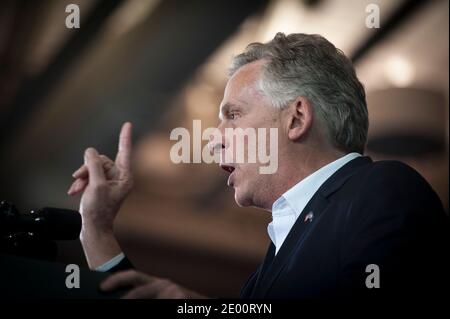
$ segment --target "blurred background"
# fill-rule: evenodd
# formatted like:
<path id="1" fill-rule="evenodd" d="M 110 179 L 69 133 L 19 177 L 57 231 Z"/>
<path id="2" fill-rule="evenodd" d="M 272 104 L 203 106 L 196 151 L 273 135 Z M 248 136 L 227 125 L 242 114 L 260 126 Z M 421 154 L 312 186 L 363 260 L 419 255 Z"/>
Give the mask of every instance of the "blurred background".
<path id="1" fill-rule="evenodd" d="M 370 130 L 367 154 L 376 159 L 398 159 L 414 167 L 429 181 L 448 210 L 449 2 L 445 0 L 273 0 L 245 1 L 105 0 L 66 0 L 16 1 L 2 0 L 0 7 L 0 198 L 13 202 L 24 212 L 44 205 L 78 209 L 79 198 L 69 198 L 66 193 L 72 181 L 71 175 L 82 163 L 84 149 L 91 146 L 114 158 L 120 126 L 126 120 L 134 123 L 134 164 L 136 187 L 124 205 L 116 222 L 116 232 L 123 249 L 138 268 L 151 274 L 170 278 L 197 291 L 214 296 L 236 297 L 245 281 L 262 259 L 269 241 L 266 231 L 271 214 L 253 209 L 236 207 L 232 190 L 226 187 L 227 174 L 216 165 L 198 164 L 172 164 L 168 154 L 174 142 L 169 140 L 170 131 L 177 127 L 191 128 L 193 119 L 202 119 L 202 129 L 217 125 L 218 108 L 226 81 L 226 69 L 233 55 L 239 54 L 249 42 L 270 40 L 277 32 L 317 33 L 326 37 L 353 60 L 359 77 L 366 87 L 370 119 Z M 86 265 L 79 242 L 59 242 L 60 261 Z M 81 17 L 80 29 L 67 29 L 65 7 L 71 3 L 79 5 Z M 380 28 L 366 28 L 366 6 L 376 4 L 380 10 Z"/>

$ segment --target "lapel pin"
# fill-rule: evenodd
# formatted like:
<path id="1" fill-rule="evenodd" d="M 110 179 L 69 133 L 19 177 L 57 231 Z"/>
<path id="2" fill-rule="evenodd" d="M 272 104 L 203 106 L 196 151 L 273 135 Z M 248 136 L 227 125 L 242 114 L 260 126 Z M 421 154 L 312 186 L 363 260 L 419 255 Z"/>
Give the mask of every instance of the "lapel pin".
<path id="1" fill-rule="evenodd" d="M 314 217 L 314 213 L 311 211 L 305 216 L 304 221 L 304 223 L 308 222 L 312 222 L 312 221 Z"/>

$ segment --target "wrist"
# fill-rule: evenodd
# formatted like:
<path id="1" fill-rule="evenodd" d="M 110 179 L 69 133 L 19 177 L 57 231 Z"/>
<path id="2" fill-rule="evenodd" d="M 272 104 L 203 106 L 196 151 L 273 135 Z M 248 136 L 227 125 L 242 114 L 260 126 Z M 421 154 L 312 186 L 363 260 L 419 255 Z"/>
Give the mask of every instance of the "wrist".
<path id="1" fill-rule="evenodd" d="M 103 240 L 108 240 L 108 238 L 114 237 L 114 235 L 113 226 L 107 227 L 99 227 L 92 225 L 87 225 L 83 224 L 80 233 L 80 238 L 81 242 L 94 240 L 100 242 L 105 241 Z"/>
<path id="2" fill-rule="evenodd" d="M 113 233 L 112 228 L 107 230 L 103 230 L 99 231 L 96 227 L 88 229 L 83 227 L 80 233 L 80 241 L 82 245 L 88 264 L 91 269 L 95 269 L 119 254 L 122 251 Z"/>
<path id="3" fill-rule="evenodd" d="M 82 214 L 82 231 L 86 234 L 112 234 L 113 232 L 114 225 L 114 221 L 113 219 L 102 217 L 104 218 L 94 218 L 90 216 L 92 215 L 86 214 Z M 86 217 L 89 216 L 91 217 Z"/>

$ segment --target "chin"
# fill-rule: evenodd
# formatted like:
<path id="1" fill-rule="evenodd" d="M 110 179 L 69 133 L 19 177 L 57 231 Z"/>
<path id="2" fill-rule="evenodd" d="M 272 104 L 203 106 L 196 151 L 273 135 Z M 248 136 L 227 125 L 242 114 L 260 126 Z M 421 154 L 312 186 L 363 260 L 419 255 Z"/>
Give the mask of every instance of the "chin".
<path id="1" fill-rule="evenodd" d="M 243 207 L 248 207 L 253 205 L 253 201 L 251 200 L 251 196 L 245 192 L 244 192 L 238 188 L 235 188 L 235 200 L 238 206 Z"/>

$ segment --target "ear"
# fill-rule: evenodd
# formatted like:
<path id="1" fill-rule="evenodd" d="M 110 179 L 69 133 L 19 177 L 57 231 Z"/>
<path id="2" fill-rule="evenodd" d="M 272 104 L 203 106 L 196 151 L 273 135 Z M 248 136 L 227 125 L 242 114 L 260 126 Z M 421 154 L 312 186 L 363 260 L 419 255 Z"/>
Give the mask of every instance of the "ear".
<path id="1" fill-rule="evenodd" d="M 290 140 L 295 141 L 305 136 L 311 127 L 313 120 L 313 108 L 309 100 L 303 96 L 299 96 L 288 106 L 289 110 L 288 127 L 288 136 Z"/>

